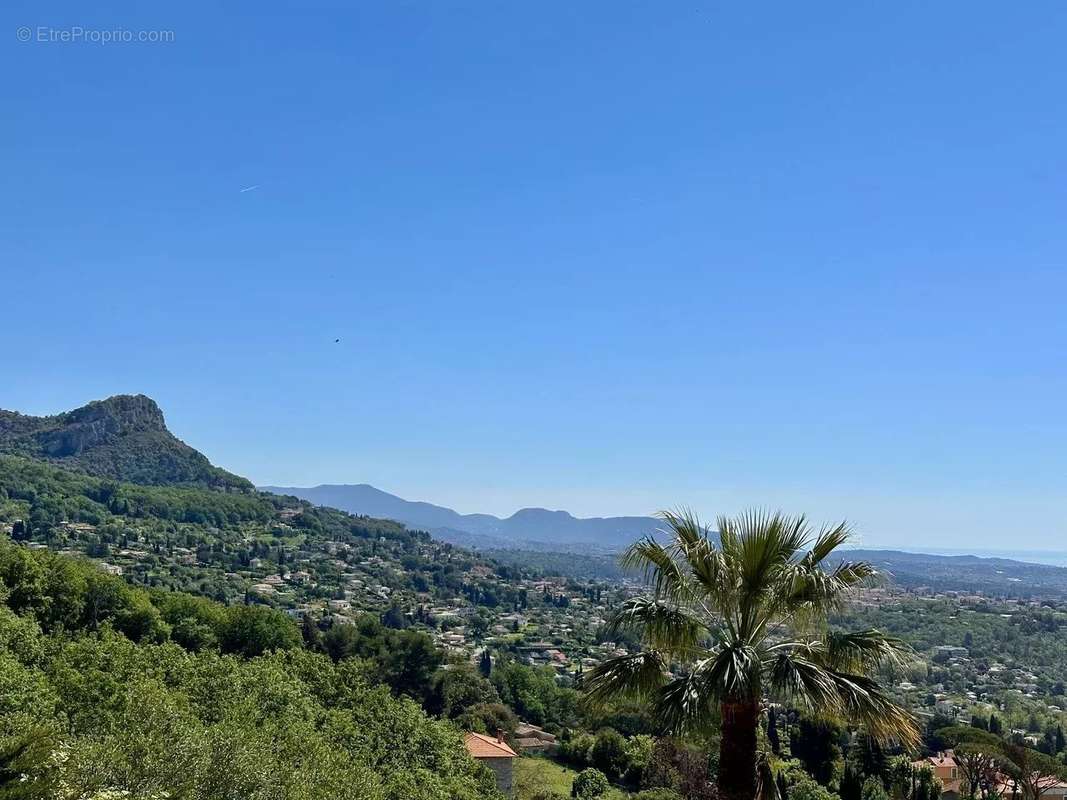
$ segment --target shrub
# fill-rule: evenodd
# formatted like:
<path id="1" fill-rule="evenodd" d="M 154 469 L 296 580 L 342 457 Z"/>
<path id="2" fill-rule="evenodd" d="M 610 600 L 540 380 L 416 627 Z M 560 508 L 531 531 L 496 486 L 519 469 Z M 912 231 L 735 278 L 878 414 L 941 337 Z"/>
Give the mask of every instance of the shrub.
<path id="1" fill-rule="evenodd" d="M 559 750 L 560 757 L 566 762 L 578 768 L 582 768 L 590 764 L 591 753 L 595 740 L 591 734 L 583 733 L 567 741 L 561 742 Z"/>
<path id="2" fill-rule="evenodd" d="M 801 780 L 789 787 L 788 792 L 788 800 L 839 800 L 839 796 L 831 792 L 827 789 L 809 778 L 805 780 Z"/>
<path id="3" fill-rule="evenodd" d="M 590 758 L 592 765 L 601 771 L 611 780 L 618 780 L 626 770 L 628 763 L 626 747 L 626 740 L 616 731 L 610 728 L 606 728 L 597 733 L 594 743 L 590 752 Z"/>
<path id="4" fill-rule="evenodd" d="M 867 778 L 863 784 L 861 796 L 862 800 L 890 800 L 880 779 L 872 776 Z"/>
<path id="5" fill-rule="evenodd" d="M 606 793 L 610 785 L 605 775 L 595 768 L 587 768 L 578 774 L 573 780 L 571 796 L 580 800 L 595 800 Z"/>
<path id="6" fill-rule="evenodd" d="M 709 769 L 709 761 L 707 754 L 695 748 L 688 747 L 671 738 L 664 738 L 656 741 L 652 749 L 651 757 L 642 771 L 641 786 L 646 789 L 661 788 L 671 788 L 688 800 L 710 800 L 717 796 L 713 774 Z"/>
<path id="7" fill-rule="evenodd" d="M 626 780 L 637 787 L 641 785 L 645 769 L 651 761 L 654 750 L 655 742 L 653 737 L 641 734 L 632 737 L 626 743 L 626 759 L 627 765 Z"/>

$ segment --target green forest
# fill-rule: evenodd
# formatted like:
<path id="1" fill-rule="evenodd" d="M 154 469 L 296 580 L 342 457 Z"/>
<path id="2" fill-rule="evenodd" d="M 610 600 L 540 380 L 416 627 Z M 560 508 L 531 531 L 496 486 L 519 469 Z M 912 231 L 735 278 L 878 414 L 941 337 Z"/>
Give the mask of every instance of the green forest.
<path id="1" fill-rule="evenodd" d="M 477 798 L 493 796 L 491 779 L 465 754 L 457 728 L 428 717 L 414 700 L 399 698 L 378 681 L 369 660 L 332 658 L 304 648 L 299 629 L 284 613 L 266 607 L 226 606 L 195 596 L 133 588 L 86 562 L 10 544 L 0 547 L 0 577 L 5 605 L 0 611 L 0 717 L 5 775 L 21 774 L 18 797 L 109 797 L 120 791 L 134 797 L 263 798 Z"/>

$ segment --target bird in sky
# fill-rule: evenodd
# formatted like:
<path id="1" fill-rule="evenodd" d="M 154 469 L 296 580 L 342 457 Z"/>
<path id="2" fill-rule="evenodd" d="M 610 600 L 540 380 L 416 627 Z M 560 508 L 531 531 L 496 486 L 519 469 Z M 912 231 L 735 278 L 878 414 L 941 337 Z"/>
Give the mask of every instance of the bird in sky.
<path id="1" fill-rule="evenodd" d="M 335 341 L 335 343 L 339 343 L 341 340 L 340 338 L 336 338 Z"/>

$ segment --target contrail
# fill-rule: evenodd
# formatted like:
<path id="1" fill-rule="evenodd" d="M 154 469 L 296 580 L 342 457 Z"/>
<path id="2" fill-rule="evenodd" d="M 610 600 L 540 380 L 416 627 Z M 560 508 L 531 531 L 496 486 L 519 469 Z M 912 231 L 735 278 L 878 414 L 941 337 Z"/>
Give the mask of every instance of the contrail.
<path id="1" fill-rule="evenodd" d="M 257 184 L 240 189 L 240 193 L 243 193 L 251 191 L 257 189 L 260 185 Z"/>

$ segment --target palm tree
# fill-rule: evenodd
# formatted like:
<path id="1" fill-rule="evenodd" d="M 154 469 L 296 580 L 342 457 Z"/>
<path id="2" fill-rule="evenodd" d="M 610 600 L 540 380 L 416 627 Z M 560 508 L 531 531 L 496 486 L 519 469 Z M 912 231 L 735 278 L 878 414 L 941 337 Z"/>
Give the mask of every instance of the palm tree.
<path id="1" fill-rule="evenodd" d="M 717 521 L 718 539 L 690 511 L 660 513 L 671 541 L 665 545 L 648 536 L 631 546 L 622 558 L 625 567 L 640 569 L 654 594 L 626 601 L 608 623 L 610 630 L 634 629 L 642 633 L 643 651 L 604 661 L 585 678 L 586 701 L 595 706 L 623 696 L 646 698 L 663 729 L 677 733 L 706 731 L 721 723 L 718 787 L 724 800 L 753 800 L 757 791 L 757 729 L 763 698 L 781 700 L 819 717 L 861 724 L 879 741 L 896 739 L 910 745 L 918 741 L 918 731 L 910 715 L 891 701 L 871 675 L 884 663 L 902 664 L 908 651 L 903 643 L 874 630 L 846 633 L 826 631 L 827 614 L 841 607 L 852 590 L 870 582 L 878 573 L 866 562 L 843 562 L 828 567 L 827 558 L 851 536 L 846 524 L 824 529 L 814 536 L 806 519 L 756 511 Z"/>

